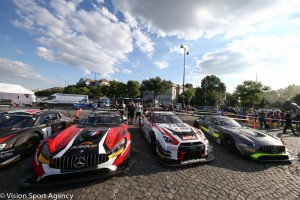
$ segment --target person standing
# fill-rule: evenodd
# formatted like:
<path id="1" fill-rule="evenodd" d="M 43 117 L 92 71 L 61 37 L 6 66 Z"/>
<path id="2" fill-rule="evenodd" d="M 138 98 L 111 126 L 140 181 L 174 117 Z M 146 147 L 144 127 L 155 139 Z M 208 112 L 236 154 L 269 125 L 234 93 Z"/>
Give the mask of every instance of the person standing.
<path id="1" fill-rule="evenodd" d="M 264 123 L 264 125 L 265 129 L 266 127 L 266 115 L 264 111 L 262 110 L 259 114 L 260 128 L 262 129 Z"/>
<path id="2" fill-rule="evenodd" d="M 133 124 L 133 121 L 135 109 L 134 102 L 130 102 L 132 103 L 129 103 L 128 108 L 128 114 L 129 120 L 129 124 Z"/>
<path id="3" fill-rule="evenodd" d="M 283 134 L 287 134 L 286 133 L 287 128 L 291 128 L 291 130 L 295 136 L 298 136 L 295 132 L 292 125 L 292 116 L 289 111 L 288 111 L 285 116 L 286 117 L 284 117 L 286 121 L 285 124 L 283 131 Z"/>
<path id="4" fill-rule="evenodd" d="M 277 121 L 277 128 L 279 128 L 281 119 L 280 113 L 278 110 L 275 115 L 275 117 Z"/>
<path id="5" fill-rule="evenodd" d="M 135 106 L 136 115 L 135 116 L 135 124 L 138 118 L 139 120 L 139 125 L 140 123 L 140 119 L 142 110 L 142 106 L 140 102 L 137 102 Z"/>

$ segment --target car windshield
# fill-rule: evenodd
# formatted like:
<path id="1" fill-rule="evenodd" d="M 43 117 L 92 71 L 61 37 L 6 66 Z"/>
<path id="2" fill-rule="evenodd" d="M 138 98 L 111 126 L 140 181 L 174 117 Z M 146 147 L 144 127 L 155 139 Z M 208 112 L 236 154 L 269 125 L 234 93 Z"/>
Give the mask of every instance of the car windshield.
<path id="1" fill-rule="evenodd" d="M 182 121 L 177 115 L 173 115 L 159 114 L 155 114 L 154 117 L 154 122 L 157 123 L 182 123 Z"/>
<path id="2" fill-rule="evenodd" d="M 118 125 L 123 123 L 121 116 L 117 115 L 91 115 L 86 117 L 81 120 L 80 124 L 85 125 L 97 125 L 101 124 L 110 125 Z"/>
<path id="3" fill-rule="evenodd" d="M 216 118 L 215 120 L 214 118 L 214 123 L 217 125 L 224 126 L 228 126 L 241 127 L 241 125 L 236 121 L 230 118 Z"/>
<path id="4" fill-rule="evenodd" d="M 30 127 L 34 124 L 34 120 L 35 121 L 33 117 L 29 115 L 12 115 L 11 117 L 4 121 L 0 122 L 0 127 L 4 128 L 7 127 L 17 128 Z"/>

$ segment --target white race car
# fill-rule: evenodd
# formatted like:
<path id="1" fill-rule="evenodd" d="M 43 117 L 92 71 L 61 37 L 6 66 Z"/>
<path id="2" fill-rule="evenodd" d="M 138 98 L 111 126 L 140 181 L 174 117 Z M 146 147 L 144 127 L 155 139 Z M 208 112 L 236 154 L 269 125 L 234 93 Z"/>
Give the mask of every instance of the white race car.
<path id="1" fill-rule="evenodd" d="M 184 165 L 202 162 L 207 162 L 213 160 L 214 158 L 210 153 L 212 152 L 212 148 L 209 144 L 209 142 L 205 136 L 200 130 L 193 127 L 183 122 L 176 114 L 172 112 L 154 111 L 149 111 L 144 114 L 141 118 L 140 129 L 144 134 L 148 143 L 150 144 L 154 152 L 161 158 L 162 164 L 174 166 L 180 165 Z"/>

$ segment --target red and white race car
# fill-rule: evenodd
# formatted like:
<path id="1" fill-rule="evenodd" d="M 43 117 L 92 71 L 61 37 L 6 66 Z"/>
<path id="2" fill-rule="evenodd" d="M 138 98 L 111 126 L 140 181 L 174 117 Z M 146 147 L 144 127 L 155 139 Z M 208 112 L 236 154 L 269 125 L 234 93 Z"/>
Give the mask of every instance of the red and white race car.
<path id="1" fill-rule="evenodd" d="M 153 149 L 161 159 L 163 165 L 164 164 L 172 166 L 192 164 L 194 163 L 205 162 L 213 160 L 214 158 L 211 154 L 212 148 L 209 144 L 209 142 L 205 136 L 200 130 L 193 127 L 183 122 L 177 115 L 172 112 L 155 111 L 151 111 L 144 114 L 141 119 L 140 128 L 145 135 L 146 139 Z"/>
<path id="2" fill-rule="evenodd" d="M 98 111 L 90 114 L 81 120 L 78 124 L 74 125 L 55 135 L 49 137 L 40 144 L 34 156 L 34 174 L 33 179 L 23 181 L 23 185 L 37 185 L 40 183 L 48 184 L 47 179 L 51 181 L 65 177 L 61 182 L 69 181 L 70 182 L 88 179 L 93 179 L 106 176 L 110 176 L 114 174 L 122 172 L 128 167 L 131 143 L 131 138 L 130 133 L 122 115 L 117 111 Z M 94 174 L 89 173 L 94 171 Z M 83 173 L 84 175 L 79 178 Z"/>

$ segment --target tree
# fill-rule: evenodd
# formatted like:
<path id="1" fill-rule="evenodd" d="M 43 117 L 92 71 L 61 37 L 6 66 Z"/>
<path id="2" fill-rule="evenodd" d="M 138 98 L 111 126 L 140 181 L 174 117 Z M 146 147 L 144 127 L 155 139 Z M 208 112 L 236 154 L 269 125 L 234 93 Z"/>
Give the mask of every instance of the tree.
<path id="1" fill-rule="evenodd" d="M 111 80 L 110 85 L 108 88 L 104 88 L 105 90 L 107 89 L 107 91 L 105 91 L 106 94 L 105 95 L 110 98 L 117 98 L 121 97 L 126 96 L 126 88 L 127 88 L 126 84 L 121 82 L 116 81 L 112 81 Z"/>
<path id="2" fill-rule="evenodd" d="M 132 98 L 140 97 L 140 83 L 138 81 L 130 80 L 127 83 L 127 91 L 126 89 L 127 93 L 127 97 Z"/>
<path id="3" fill-rule="evenodd" d="M 300 105 L 300 94 L 298 94 L 292 98 L 291 101 L 299 105 Z"/>
<path id="4" fill-rule="evenodd" d="M 263 94 L 263 89 L 262 91 L 263 86 L 261 82 L 257 82 L 249 80 L 248 81 L 244 81 L 243 84 L 237 86 L 235 92 L 240 97 L 241 105 L 241 106 L 246 107 L 252 107 L 262 102 Z"/>
<path id="5" fill-rule="evenodd" d="M 157 95 L 164 93 L 166 93 L 168 89 L 172 87 L 172 83 L 170 81 L 162 80 L 161 79 L 161 78 L 157 76 L 158 77 L 147 79 L 142 81 L 141 90 L 142 92 L 146 92 L 147 91 L 152 93 L 153 95 L 153 101 L 155 102 Z"/>
<path id="6" fill-rule="evenodd" d="M 200 102 L 200 105 L 207 105 L 214 106 L 214 105 L 218 100 L 219 104 L 224 104 L 225 97 L 224 99 L 224 97 L 226 93 L 226 87 L 224 83 L 217 77 L 213 75 L 210 76 L 206 76 L 206 77 L 202 79 L 201 84 L 201 90 L 197 89 L 196 88 L 196 92 L 199 94 L 194 95 L 198 98 L 201 98 Z"/>
<path id="7" fill-rule="evenodd" d="M 184 91 L 186 92 L 185 93 L 184 95 L 186 102 L 187 100 L 187 102 L 189 106 L 192 98 L 195 94 L 195 89 L 194 89 L 192 84 L 187 84 L 184 86 L 188 89 Z"/>

